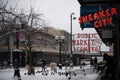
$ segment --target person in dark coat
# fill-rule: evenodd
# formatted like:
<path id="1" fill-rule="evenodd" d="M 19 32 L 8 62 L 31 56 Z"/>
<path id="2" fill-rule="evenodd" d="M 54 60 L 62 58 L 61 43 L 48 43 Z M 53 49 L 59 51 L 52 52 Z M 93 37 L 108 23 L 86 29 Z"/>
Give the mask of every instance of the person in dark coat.
<path id="1" fill-rule="evenodd" d="M 42 72 L 43 74 L 45 71 L 46 64 L 45 60 L 41 60 Z"/>
<path id="2" fill-rule="evenodd" d="M 96 56 L 94 59 L 94 66 L 96 70 L 97 68 L 97 62 L 98 60 Z"/>
<path id="3" fill-rule="evenodd" d="M 103 56 L 103 60 L 105 61 L 105 66 L 103 67 L 106 67 L 105 75 L 104 76 L 109 80 L 116 80 L 115 73 L 115 67 L 113 59 L 113 57 L 108 55 L 106 52 Z"/>

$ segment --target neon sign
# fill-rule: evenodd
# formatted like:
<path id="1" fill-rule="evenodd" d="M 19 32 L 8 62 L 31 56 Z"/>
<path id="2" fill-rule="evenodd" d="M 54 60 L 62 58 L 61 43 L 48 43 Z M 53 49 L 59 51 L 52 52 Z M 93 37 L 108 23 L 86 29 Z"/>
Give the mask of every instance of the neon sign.
<path id="1" fill-rule="evenodd" d="M 114 20 L 116 20 L 116 15 L 118 14 L 117 9 L 118 8 L 111 7 L 113 8 L 103 7 L 101 8 L 103 9 L 99 10 L 99 7 L 94 6 L 88 7 L 90 6 L 85 6 L 84 8 L 80 8 L 84 10 L 80 10 L 82 11 L 81 14 L 81 15 L 78 19 L 78 20 L 81 25 L 81 27 L 86 28 L 94 28 L 92 27 L 99 28 L 106 27 L 110 26 L 109 27 L 114 25 L 111 24 L 115 23 Z"/>

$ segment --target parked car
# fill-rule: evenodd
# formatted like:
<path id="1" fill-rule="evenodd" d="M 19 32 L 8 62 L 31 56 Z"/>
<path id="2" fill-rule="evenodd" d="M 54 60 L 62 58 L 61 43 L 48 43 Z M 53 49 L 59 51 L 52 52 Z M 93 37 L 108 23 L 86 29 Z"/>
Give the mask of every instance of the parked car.
<path id="1" fill-rule="evenodd" d="M 90 65 L 90 59 L 82 59 L 81 62 L 82 65 Z"/>

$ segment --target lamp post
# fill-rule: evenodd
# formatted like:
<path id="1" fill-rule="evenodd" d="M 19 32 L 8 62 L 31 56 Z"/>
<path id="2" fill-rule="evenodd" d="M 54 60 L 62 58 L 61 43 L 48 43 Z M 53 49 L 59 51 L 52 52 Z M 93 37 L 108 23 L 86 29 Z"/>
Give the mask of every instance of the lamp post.
<path id="1" fill-rule="evenodd" d="M 70 44 L 71 48 L 70 47 L 71 50 L 71 57 L 70 55 L 71 59 L 73 54 L 72 51 L 72 20 L 75 20 L 76 18 L 77 17 L 73 17 L 74 13 L 71 13 L 70 16 L 70 24 L 71 30 L 70 28 L 71 32 L 70 30 L 71 42 L 71 46 Z"/>
<path id="2" fill-rule="evenodd" d="M 64 44 L 65 36 L 56 36 L 55 39 L 59 44 L 59 69 L 62 69 L 62 65 L 61 52 L 61 47 L 63 42 Z"/>
<path id="3" fill-rule="evenodd" d="M 16 48 L 13 52 L 13 59 L 14 73 L 14 77 L 17 76 L 18 78 L 18 80 L 21 80 L 20 72 L 19 67 L 20 63 L 19 65 L 20 60 L 20 56 L 19 43 L 19 31 L 17 31 L 16 34 Z"/>

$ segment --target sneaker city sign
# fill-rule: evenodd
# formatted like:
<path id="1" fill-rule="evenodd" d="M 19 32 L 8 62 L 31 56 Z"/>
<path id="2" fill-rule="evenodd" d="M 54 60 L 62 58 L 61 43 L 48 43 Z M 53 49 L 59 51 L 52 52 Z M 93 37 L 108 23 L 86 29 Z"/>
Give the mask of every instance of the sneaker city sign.
<path id="1" fill-rule="evenodd" d="M 111 28 L 116 26 L 114 25 L 118 22 L 116 22 L 118 11 L 117 13 L 117 8 L 113 7 L 105 6 L 85 6 L 81 7 L 81 12 L 80 10 L 81 14 L 81 15 L 78 19 L 79 23 L 81 24 L 81 28 Z"/>
<path id="2" fill-rule="evenodd" d="M 79 34 L 75 34 L 73 37 L 73 45 L 74 49 L 73 47 L 74 51 L 75 52 L 84 51 L 86 53 L 94 53 L 98 52 L 100 47 L 102 43 L 102 42 L 97 33 L 77 33 Z"/>

